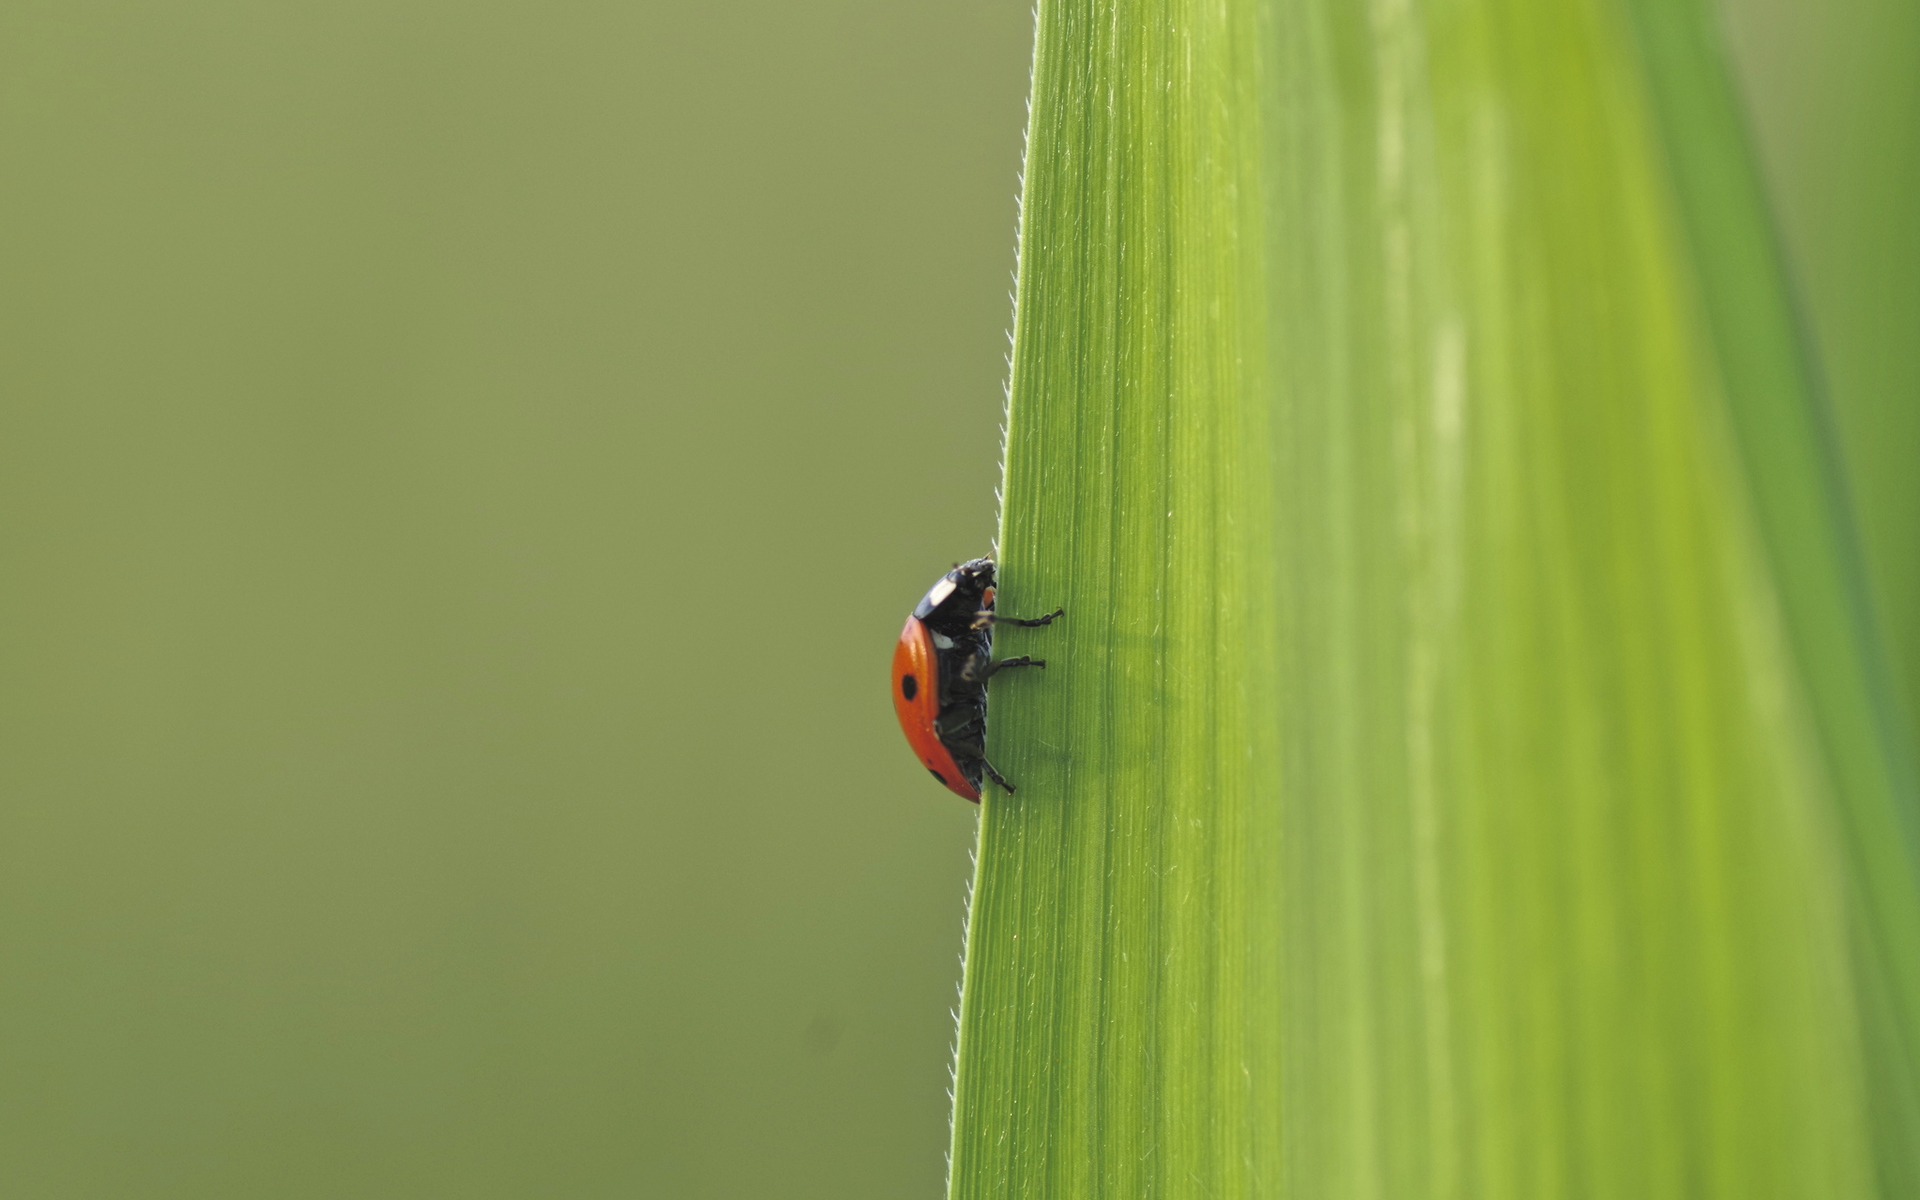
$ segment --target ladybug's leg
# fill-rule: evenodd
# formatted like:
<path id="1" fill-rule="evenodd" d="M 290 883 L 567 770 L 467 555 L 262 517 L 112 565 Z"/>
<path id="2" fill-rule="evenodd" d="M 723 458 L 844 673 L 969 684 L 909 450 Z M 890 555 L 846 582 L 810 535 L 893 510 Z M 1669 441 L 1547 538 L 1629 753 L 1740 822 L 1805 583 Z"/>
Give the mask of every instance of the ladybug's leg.
<path id="1" fill-rule="evenodd" d="M 1064 615 L 1064 608 L 1057 608 L 1055 611 L 1040 618 L 1028 619 L 999 615 L 990 610 L 982 610 L 976 614 L 973 625 L 976 630 L 994 624 L 1009 624 L 1024 627 L 1039 627 L 1048 625 Z"/>
<path id="2" fill-rule="evenodd" d="M 983 756 L 980 761 L 986 775 L 1003 789 L 1011 796 L 1016 790 Z"/>
<path id="3" fill-rule="evenodd" d="M 1009 668 L 1025 666 L 1031 666 L 1044 668 L 1046 664 L 1044 660 L 1033 659 L 1029 656 L 1019 656 L 989 663 L 982 678 L 990 678 L 998 671 Z"/>
<path id="4" fill-rule="evenodd" d="M 975 684 L 984 683 L 999 671 L 1006 668 L 1026 666 L 1045 667 L 1045 661 L 1026 656 L 1020 656 L 997 661 L 990 660 L 986 654 L 975 653 L 965 660 L 958 671 L 958 677 L 965 682 Z"/>

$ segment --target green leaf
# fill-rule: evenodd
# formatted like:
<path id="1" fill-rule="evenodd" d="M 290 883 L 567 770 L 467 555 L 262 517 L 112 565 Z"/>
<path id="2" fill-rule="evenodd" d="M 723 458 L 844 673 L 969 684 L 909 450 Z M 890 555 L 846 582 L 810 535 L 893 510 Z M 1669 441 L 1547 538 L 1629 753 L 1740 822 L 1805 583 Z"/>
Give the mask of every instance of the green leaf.
<path id="1" fill-rule="evenodd" d="M 1697 7 L 1654 3 L 1122 3 L 1041 3 L 1026 180 L 1001 548 L 1003 611 L 1068 610 L 1055 628 L 1003 633 L 1002 653 L 1045 653 L 1049 669 L 995 682 L 990 753 L 1020 791 L 985 797 L 961 1022 L 951 1195 L 1417 1197 L 1895 1196 L 1912 1174 L 1920 968 L 1908 750 L 1891 711 L 1819 406 L 1714 48 Z"/>

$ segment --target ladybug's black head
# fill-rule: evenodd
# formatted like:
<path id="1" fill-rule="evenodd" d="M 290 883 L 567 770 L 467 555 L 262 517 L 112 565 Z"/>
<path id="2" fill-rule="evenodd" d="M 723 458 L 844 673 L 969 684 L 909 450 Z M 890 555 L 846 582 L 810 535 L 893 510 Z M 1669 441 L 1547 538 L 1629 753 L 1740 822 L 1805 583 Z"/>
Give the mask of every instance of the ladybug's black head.
<path id="1" fill-rule="evenodd" d="M 942 577 L 916 606 L 913 615 L 932 629 L 953 636 L 971 628 L 977 614 L 989 605 L 984 597 L 995 584 L 995 565 L 992 559 L 983 557 L 959 565 Z"/>

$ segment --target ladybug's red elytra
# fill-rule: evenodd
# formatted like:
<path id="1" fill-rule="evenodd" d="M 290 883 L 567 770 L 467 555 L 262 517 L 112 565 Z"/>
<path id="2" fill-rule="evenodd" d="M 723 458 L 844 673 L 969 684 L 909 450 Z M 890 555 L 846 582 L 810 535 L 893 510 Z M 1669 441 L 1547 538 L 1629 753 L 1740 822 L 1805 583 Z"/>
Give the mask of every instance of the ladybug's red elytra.
<path id="1" fill-rule="evenodd" d="M 930 772 L 954 793 L 978 803 L 983 773 L 1011 795 L 1015 790 L 984 757 L 987 681 L 1000 670 L 1024 666 L 1045 667 L 1045 661 L 1022 656 L 995 661 L 990 658 L 993 625 L 1045 626 L 1064 615 L 1064 608 L 1031 620 L 994 614 L 995 563 L 985 556 L 957 566 L 931 588 L 909 616 L 895 649 L 892 667 L 893 700 L 900 723 L 913 750 Z"/>

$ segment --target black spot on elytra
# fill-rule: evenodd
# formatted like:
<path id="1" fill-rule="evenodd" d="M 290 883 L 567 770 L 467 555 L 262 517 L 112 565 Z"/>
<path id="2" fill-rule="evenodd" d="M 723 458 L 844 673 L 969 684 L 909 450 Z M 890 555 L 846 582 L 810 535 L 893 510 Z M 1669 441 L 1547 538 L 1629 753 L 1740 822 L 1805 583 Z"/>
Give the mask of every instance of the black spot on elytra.
<path id="1" fill-rule="evenodd" d="M 909 701 L 914 700 L 917 694 L 917 681 L 914 675 L 908 674 L 903 676 L 900 685 L 904 698 Z"/>
<path id="2" fill-rule="evenodd" d="M 944 785 L 951 786 L 945 776 L 937 770 L 930 767 L 929 769 L 931 774 Z"/>

